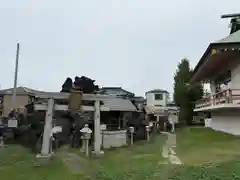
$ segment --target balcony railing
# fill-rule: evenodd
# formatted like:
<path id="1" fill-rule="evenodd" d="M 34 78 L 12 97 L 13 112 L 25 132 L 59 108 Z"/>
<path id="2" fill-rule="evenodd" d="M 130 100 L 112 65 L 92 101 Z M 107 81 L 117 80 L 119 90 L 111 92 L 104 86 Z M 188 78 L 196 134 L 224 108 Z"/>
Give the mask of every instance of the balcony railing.
<path id="1" fill-rule="evenodd" d="M 195 108 L 201 108 L 215 105 L 222 104 L 240 104 L 240 89 L 228 89 L 217 93 L 209 95 L 210 96 L 205 97 L 202 99 L 196 102 Z"/>

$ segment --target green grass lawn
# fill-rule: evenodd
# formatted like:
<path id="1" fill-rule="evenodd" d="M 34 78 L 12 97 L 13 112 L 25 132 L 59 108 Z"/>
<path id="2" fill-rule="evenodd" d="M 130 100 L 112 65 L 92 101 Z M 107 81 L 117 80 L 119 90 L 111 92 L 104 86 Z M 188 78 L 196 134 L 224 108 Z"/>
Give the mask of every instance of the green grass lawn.
<path id="1" fill-rule="evenodd" d="M 185 165 L 199 165 L 209 163 L 219 163 L 224 162 L 228 160 L 231 160 L 240 155 L 240 137 L 235 136 L 219 132 L 204 128 L 200 128 L 196 127 L 197 128 L 186 128 L 177 133 L 177 152 L 181 158 Z"/>
<path id="2" fill-rule="evenodd" d="M 79 180 L 83 179 L 114 180 L 165 180 L 169 179 L 184 180 L 225 180 L 240 179 L 240 138 L 235 136 L 228 135 L 203 128 L 185 128 L 177 132 L 177 144 L 176 151 L 178 156 L 183 161 L 184 165 L 180 165 L 163 164 L 164 160 L 161 156 L 161 150 L 166 138 L 164 135 L 158 135 L 152 138 L 151 142 L 141 141 L 132 146 L 106 151 L 104 156 L 100 158 L 91 158 L 83 162 L 79 162 L 81 165 L 83 174 L 78 175 L 72 173 L 70 169 L 62 162 L 58 154 L 50 161 L 45 163 L 40 166 L 36 166 L 36 160 L 35 155 L 20 147 L 12 145 L 6 148 L 0 150 L 0 179 L 7 180 L 43 180 L 47 179 L 52 180 Z M 83 157 L 81 153 L 77 150 L 70 150 L 70 152 L 78 154 Z"/>
<path id="3" fill-rule="evenodd" d="M 60 159 L 56 158 L 46 163 L 39 163 L 44 165 L 38 166 L 39 162 L 36 161 L 35 155 L 30 152 L 24 148 L 17 146 L 11 145 L 6 148 L 2 149 L 0 149 L 0 179 L 3 180 L 41 180 L 39 179 L 46 180 L 52 180 L 67 179 L 71 180 L 73 179 L 77 179 L 77 177 L 73 175 L 72 174 L 63 164 Z"/>

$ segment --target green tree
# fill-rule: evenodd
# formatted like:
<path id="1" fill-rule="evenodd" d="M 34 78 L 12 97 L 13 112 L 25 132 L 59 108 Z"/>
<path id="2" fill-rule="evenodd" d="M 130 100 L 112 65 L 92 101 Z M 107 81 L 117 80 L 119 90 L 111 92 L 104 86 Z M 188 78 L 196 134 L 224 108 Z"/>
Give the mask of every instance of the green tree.
<path id="1" fill-rule="evenodd" d="M 193 110 L 195 105 L 195 101 L 201 98 L 203 94 L 203 89 L 201 84 L 191 84 L 190 82 L 193 72 L 190 68 L 189 63 L 189 62 L 186 58 L 181 60 L 177 67 L 177 70 L 174 77 L 174 96 L 173 94 L 175 104 L 179 107 L 180 107 L 179 119 L 181 123 L 187 124 L 191 124 L 192 123 L 193 115 Z"/>

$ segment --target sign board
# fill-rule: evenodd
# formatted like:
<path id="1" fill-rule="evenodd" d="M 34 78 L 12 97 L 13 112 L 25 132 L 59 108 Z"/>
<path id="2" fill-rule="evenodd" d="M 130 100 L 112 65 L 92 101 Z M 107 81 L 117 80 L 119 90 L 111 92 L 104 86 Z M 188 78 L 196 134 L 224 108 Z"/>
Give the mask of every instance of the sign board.
<path id="1" fill-rule="evenodd" d="M 100 126 L 100 130 L 103 131 L 107 129 L 107 128 L 106 124 L 101 124 Z"/>
<path id="2" fill-rule="evenodd" d="M 54 134 L 62 132 L 62 127 L 60 126 L 56 126 L 52 128 L 52 133 Z"/>
<path id="3" fill-rule="evenodd" d="M 8 127 L 13 128 L 17 128 L 18 126 L 18 120 L 14 118 L 13 119 L 9 119 L 8 122 Z"/>

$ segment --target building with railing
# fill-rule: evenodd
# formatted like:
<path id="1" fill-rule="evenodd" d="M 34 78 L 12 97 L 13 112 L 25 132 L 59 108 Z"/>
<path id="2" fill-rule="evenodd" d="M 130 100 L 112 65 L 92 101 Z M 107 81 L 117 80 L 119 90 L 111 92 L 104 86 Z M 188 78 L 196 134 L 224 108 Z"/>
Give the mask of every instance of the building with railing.
<path id="1" fill-rule="evenodd" d="M 195 83 L 209 83 L 210 85 L 211 93 L 207 96 L 200 100 L 196 102 L 194 111 L 207 114 L 211 113 L 211 122 L 209 126 L 214 129 L 237 135 L 240 135 L 240 30 L 233 33 L 227 37 L 219 41 L 211 43 L 206 50 L 194 70 L 193 76 L 191 81 Z"/>
<path id="2" fill-rule="evenodd" d="M 169 94 L 169 92 L 165 90 L 161 89 L 155 89 L 145 93 L 146 97 L 146 105 L 145 109 L 147 114 L 150 115 L 151 119 L 153 119 L 157 121 L 163 121 L 169 119 L 167 120 L 171 121 L 175 123 L 178 123 L 178 113 L 179 109 L 178 108 L 174 103 L 170 101 Z"/>

